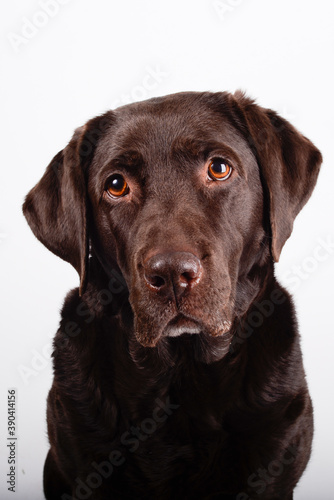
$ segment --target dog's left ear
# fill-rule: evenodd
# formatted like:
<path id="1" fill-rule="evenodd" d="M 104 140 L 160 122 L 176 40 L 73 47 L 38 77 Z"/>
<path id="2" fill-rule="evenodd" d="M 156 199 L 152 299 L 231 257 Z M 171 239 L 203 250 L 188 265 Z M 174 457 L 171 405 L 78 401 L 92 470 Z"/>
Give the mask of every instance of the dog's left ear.
<path id="1" fill-rule="evenodd" d="M 236 125 L 240 129 L 255 153 L 261 170 L 261 174 L 265 192 L 269 200 L 270 221 L 272 241 L 271 250 L 274 261 L 278 261 L 282 248 L 292 231 L 294 219 L 310 197 L 316 182 L 322 160 L 321 153 L 309 140 L 300 133 L 287 121 L 269 109 L 265 109 L 259 106 L 238 90 L 232 97 L 232 104 Z"/>
<path id="2" fill-rule="evenodd" d="M 105 115 L 92 119 L 83 126 L 77 129 L 68 145 L 54 157 L 38 184 L 28 193 L 23 206 L 23 212 L 35 236 L 52 252 L 66 261 L 72 264 L 79 274 L 80 278 L 80 295 L 83 291 L 85 285 L 88 255 L 87 206 L 86 172 L 93 157 L 96 146 L 100 138 L 111 124 L 112 120 L 111 113 L 106 113 Z"/>

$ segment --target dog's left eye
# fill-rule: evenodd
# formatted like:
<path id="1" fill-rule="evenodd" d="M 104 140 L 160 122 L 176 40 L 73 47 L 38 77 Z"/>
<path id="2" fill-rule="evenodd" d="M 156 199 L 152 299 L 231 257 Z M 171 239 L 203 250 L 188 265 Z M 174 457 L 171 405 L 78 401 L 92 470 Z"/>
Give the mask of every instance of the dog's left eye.
<path id="1" fill-rule="evenodd" d="M 228 179 L 232 173 L 232 168 L 224 159 L 220 158 L 215 158 L 211 160 L 210 161 L 208 167 L 208 175 L 211 179 L 216 180 L 222 181 Z"/>
<path id="2" fill-rule="evenodd" d="M 108 180 L 105 188 L 107 193 L 111 196 L 115 198 L 121 197 L 126 195 L 129 191 L 129 187 L 126 181 L 122 175 L 118 174 L 113 174 Z"/>

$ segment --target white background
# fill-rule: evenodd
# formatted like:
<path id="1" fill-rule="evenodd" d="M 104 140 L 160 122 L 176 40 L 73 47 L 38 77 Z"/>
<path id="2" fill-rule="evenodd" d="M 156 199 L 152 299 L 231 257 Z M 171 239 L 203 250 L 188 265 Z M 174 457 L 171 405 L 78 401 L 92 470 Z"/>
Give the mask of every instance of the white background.
<path id="1" fill-rule="evenodd" d="M 284 248 L 280 263 L 276 267 L 278 277 L 294 294 L 300 327 L 306 372 L 315 410 L 315 434 L 312 458 L 294 494 L 297 500 L 333 500 L 333 391 L 334 355 L 333 309 L 334 246 L 323 246 L 323 241 L 334 241 L 333 204 L 333 9 L 331 0 L 311 0 L 223 0 L 219 3 L 212 0 L 126 1 L 89 0 L 50 0 L 49 10 L 53 2 L 52 15 L 43 14 L 42 2 L 34 0 L 18 0 L 3 3 L 1 42 L 3 75 L 1 79 L 1 163 L 0 204 L 1 305 L 0 480 L 0 499 L 39 500 L 43 498 L 41 481 L 43 464 L 47 450 L 45 414 L 47 393 L 52 379 L 49 357 L 50 340 L 57 329 L 60 307 L 67 291 L 78 284 L 77 275 L 71 267 L 46 250 L 33 236 L 21 213 L 21 205 L 28 190 L 39 180 L 51 158 L 66 145 L 74 129 L 92 117 L 122 103 L 185 90 L 229 90 L 244 89 L 262 105 L 273 108 L 288 119 L 318 146 L 324 156 L 324 164 L 313 196 L 296 220 L 293 234 Z M 6 414 L 7 388 L 17 388 L 18 462 L 17 494 L 7 493 Z"/>

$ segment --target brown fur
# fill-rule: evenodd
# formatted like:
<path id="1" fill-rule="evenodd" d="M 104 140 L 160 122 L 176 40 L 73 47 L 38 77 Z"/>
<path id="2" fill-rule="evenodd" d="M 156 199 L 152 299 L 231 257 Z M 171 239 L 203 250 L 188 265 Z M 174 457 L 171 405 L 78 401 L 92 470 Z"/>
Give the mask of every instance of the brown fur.
<path id="1" fill-rule="evenodd" d="M 80 289 L 73 290 L 66 299 L 54 345 L 54 382 L 48 398 L 48 428 L 51 448 L 45 465 L 44 484 L 46 499 L 230 499 L 289 500 L 309 458 L 313 431 L 312 407 L 305 379 L 292 297 L 276 282 L 272 268 L 292 230 L 294 218 L 309 198 L 317 179 L 322 156 L 313 144 L 273 111 L 264 109 L 240 93 L 193 93 L 177 94 L 125 106 L 94 119 L 76 131 L 69 145 L 52 160 L 40 182 L 28 195 L 23 210 L 35 235 L 54 253 L 72 264 L 80 275 Z M 207 177 L 209 158 L 223 158 L 232 168 L 231 178 L 220 182 Z M 105 189 L 115 171 L 126 179 L 130 190 L 122 198 L 111 198 Z"/>

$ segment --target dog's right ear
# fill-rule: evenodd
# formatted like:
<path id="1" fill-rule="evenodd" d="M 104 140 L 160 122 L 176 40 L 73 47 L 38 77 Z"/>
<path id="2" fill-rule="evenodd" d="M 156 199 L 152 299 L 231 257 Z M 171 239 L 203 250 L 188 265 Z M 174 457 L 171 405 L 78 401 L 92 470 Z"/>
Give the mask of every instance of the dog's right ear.
<path id="1" fill-rule="evenodd" d="M 23 206 L 23 212 L 35 236 L 52 252 L 66 261 L 72 264 L 79 274 L 80 278 L 80 295 L 84 290 L 86 276 L 89 240 L 87 232 L 87 215 L 86 172 L 93 157 L 96 146 L 99 140 L 113 122 L 113 112 L 109 112 L 91 120 L 85 125 L 77 129 L 68 145 L 54 157 L 38 184 L 28 193 Z"/>

